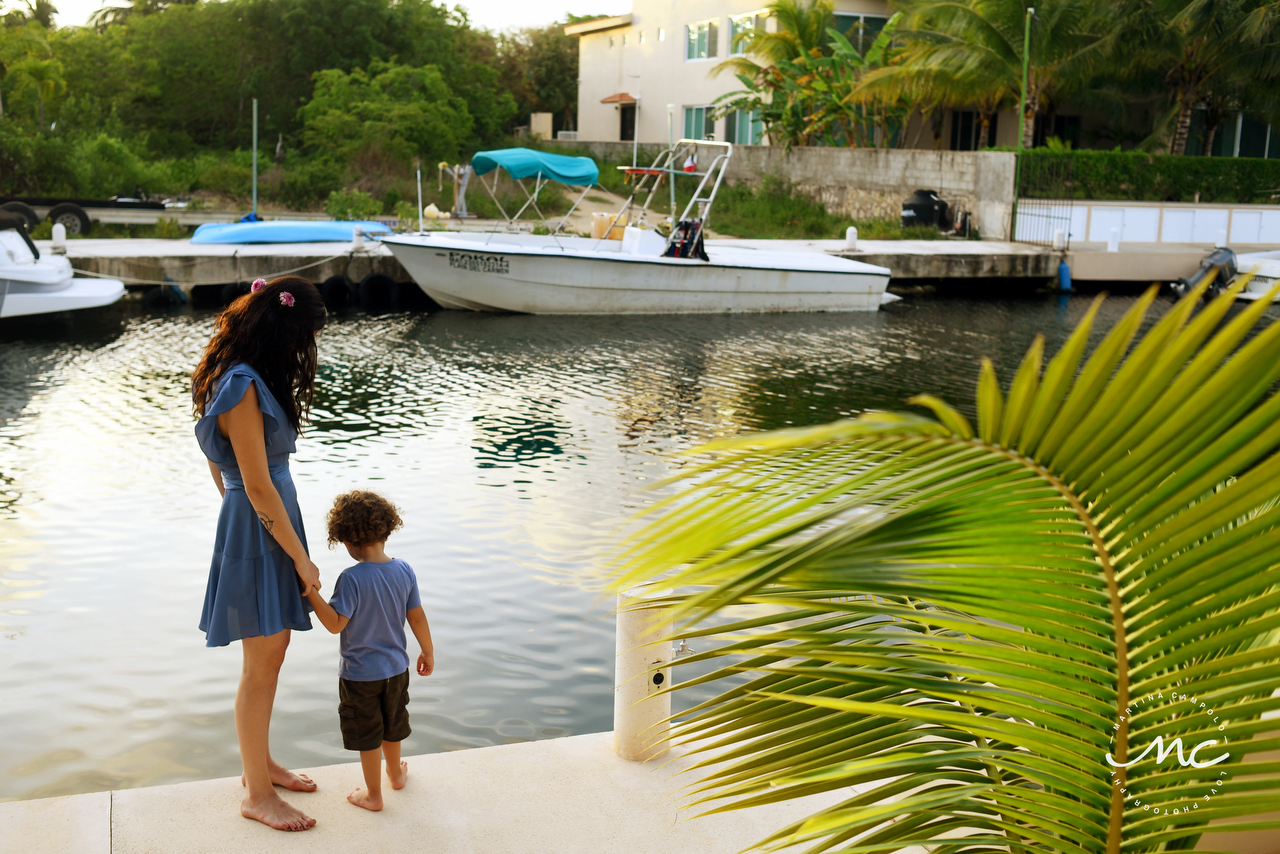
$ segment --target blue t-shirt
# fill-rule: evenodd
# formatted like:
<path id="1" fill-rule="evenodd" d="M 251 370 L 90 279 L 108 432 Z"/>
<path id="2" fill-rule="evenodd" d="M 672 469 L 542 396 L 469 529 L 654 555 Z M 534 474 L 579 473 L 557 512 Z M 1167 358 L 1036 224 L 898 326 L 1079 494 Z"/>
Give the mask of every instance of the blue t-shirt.
<path id="1" fill-rule="evenodd" d="M 390 678 L 407 671 L 409 663 L 404 627 L 407 612 L 421 605 L 415 572 L 404 560 L 393 559 L 386 563 L 361 562 L 343 571 L 338 577 L 330 604 L 337 613 L 350 619 L 340 634 L 341 663 L 339 676 L 350 681 L 373 681 Z"/>

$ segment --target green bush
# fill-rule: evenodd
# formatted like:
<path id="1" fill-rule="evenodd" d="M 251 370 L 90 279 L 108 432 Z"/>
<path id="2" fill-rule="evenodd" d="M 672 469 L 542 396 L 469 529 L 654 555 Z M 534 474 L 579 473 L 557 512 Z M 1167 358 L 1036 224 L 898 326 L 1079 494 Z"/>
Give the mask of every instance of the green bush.
<path id="1" fill-rule="evenodd" d="M 341 188 L 344 171 L 342 167 L 330 161 L 322 159 L 303 163 L 288 164 L 284 170 L 284 179 L 278 191 L 278 200 L 289 206 L 300 209 L 310 208 L 329 198 L 332 193 Z"/>
<path id="2" fill-rule="evenodd" d="M 161 217 L 156 221 L 154 228 L 153 236 L 157 238 L 166 239 L 182 239 L 187 237 L 191 234 L 191 230 L 187 227 L 180 224 L 177 219 Z"/>
<path id="3" fill-rule="evenodd" d="M 227 161 L 220 161 L 204 169 L 195 183 L 194 189 L 223 193 L 238 198 L 243 198 L 251 195 L 253 174 L 250 166 L 243 166 Z"/>
<path id="4" fill-rule="evenodd" d="M 393 215 L 399 218 L 400 222 L 399 231 L 416 231 L 419 224 L 419 216 L 416 206 L 413 202 L 405 201 L 401 200 L 396 203 L 392 211 Z"/>
<path id="5" fill-rule="evenodd" d="M 1280 194 L 1280 160 L 1177 156 L 1136 152 L 1079 150 L 1066 152 L 1036 149 L 1024 154 L 1021 165 L 1020 196 L 1027 198 L 1073 198 L 1080 199 L 1193 202 L 1243 203 L 1273 203 Z"/>
<path id="6" fill-rule="evenodd" d="M 339 190 L 330 193 L 325 208 L 327 214 L 337 220 L 358 221 L 370 219 L 382 215 L 382 204 L 367 193 L 356 190 L 347 191 Z"/>

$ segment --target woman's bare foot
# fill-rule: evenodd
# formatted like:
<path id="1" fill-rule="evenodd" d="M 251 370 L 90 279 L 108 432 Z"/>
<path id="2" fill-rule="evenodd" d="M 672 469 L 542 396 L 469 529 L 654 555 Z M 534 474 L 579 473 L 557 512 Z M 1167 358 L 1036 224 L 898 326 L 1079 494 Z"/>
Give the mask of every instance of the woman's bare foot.
<path id="1" fill-rule="evenodd" d="M 401 760 L 399 764 L 399 774 L 394 774 L 390 766 L 386 769 L 392 788 L 396 790 L 402 789 L 405 785 L 407 778 L 407 761 Z"/>
<path id="2" fill-rule="evenodd" d="M 379 811 L 383 809 L 383 802 L 381 796 L 372 796 L 367 789 L 362 787 L 354 791 L 348 795 L 347 800 L 354 805 L 373 811 Z"/>
<path id="3" fill-rule="evenodd" d="M 309 792 L 316 791 L 318 785 L 305 775 L 292 772 L 272 760 L 269 764 L 269 776 L 273 785 L 283 787 L 292 791 L 301 792 Z M 241 779 L 242 786 L 247 785 L 243 773 Z"/>
<path id="4" fill-rule="evenodd" d="M 247 795 L 242 801 L 241 812 L 243 816 L 259 821 L 275 829 L 287 831 L 300 831 L 311 829 L 317 822 L 273 793 L 270 796 L 255 800 Z"/>

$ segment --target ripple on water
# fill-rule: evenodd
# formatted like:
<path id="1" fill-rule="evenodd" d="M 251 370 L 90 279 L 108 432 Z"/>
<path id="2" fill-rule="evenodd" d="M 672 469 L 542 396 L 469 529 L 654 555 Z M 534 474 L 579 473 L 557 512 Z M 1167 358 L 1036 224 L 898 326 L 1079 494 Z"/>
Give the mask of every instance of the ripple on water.
<path id="1" fill-rule="evenodd" d="M 406 526 L 389 548 L 416 568 L 437 644 L 437 676 L 412 679 L 410 754 L 604 730 L 611 726 L 613 632 L 608 600 L 580 583 L 628 515 L 653 497 L 640 489 L 674 470 L 670 453 L 722 435 L 830 420 L 874 408 L 896 408 L 911 393 L 935 393 L 969 412 L 979 355 L 990 355 L 1007 380 L 1036 331 L 1055 349 L 1087 307 L 1087 300 L 973 301 L 913 298 L 866 315 L 558 318 L 446 313 L 431 316 L 340 314 L 324 329 L 314 417 L 293 464 L 311 545 L 328 589 L 347 559 L 323 548 L 323 517 L 333 495 L 359 486 L 381 490 L 400 506 Z M 231 710 L 240 661 L 238 648 L 206 649 L 197 627 L 219 500 L 194 442 L 188 379 L 211 330 L 212 313 L 187 310 L 157 317 L 132 304 L 0 328 L 0 698 L 0 799 L 34 797 L 234 775 L 239 769 Z M 272 749 L 278 759 L 299 767 L 349 760 L 336 726 L 337 639 L 318 629 L 294 633 L 278 691 Z M 1103 307 L 1104 320 L 1113 320 L 1133 302 L 1119 297 Z"/>

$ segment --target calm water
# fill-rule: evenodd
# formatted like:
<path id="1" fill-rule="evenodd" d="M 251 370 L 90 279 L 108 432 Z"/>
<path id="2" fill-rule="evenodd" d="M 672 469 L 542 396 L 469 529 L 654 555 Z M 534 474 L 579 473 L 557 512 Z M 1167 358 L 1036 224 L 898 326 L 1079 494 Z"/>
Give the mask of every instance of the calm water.
<path id="1" fill-rule="evenodd" d="M 322 518 L 333 495 L 358 486 L 379 490 L 399 504 L 406 526 L 387 549 L 416 567 L 437 646 L 437 675 L 412 682 L 410 755 L 605 730 L 611 727 L 613 632 L 608 603 L 586 584 L 594 559 L 631 512 L 653 498 L 641 487 L 673 470 L 672 454 L 719 435 L 832 420 L 870 408 L 899 407 L 912 392 L 934 393 L 970 411 L 979 355 L 992 356 L 1006 381 L 1036 331 L 1055 349 L 1087 306 L 1087 299 L 1051 296 L 1012 301 L 911 297 L 873 314 L 610 318 L 563 318 L 469 314 L 336 316 L 323 334 L 315 416 L 292 463 L 314 555 L 329 589 L 348 558 L 324 549 Z M 229 776 L 239 772 L 231 709 L 240 660 L 239 646 L 206 650 L 198 624 L 219 501 L 193 437 L 187 378 L 211 332 L 211 311 L 148 312 L 132 301 L 108 309 L 0 327 L 0 799 L 29 798 Z M 281 679 L 272 734 L 275 758 L 298 768 L 354 760 L 341 746 L 336 717 L 337 639 L 318 626 L 295 635 Z M 1103 318 L 1117 318 L 1132 298 L 1110 299 Z"/>

